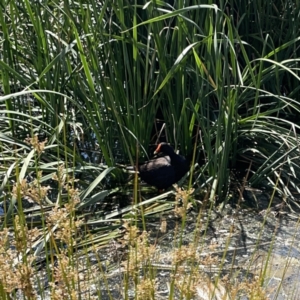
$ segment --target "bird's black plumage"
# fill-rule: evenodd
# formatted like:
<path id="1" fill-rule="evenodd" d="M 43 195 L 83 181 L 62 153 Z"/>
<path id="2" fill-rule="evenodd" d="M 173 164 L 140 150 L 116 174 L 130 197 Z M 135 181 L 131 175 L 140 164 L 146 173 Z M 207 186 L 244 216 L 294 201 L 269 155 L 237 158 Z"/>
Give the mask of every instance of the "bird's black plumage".
<path id="1" fill-rule="evenodd" d="M 139 174 L 140 178 L 147 183 L 160 189 L 165 189 L 169 187 L 173 184 L 179 181 L 189 170 L 189 165 L 186 159 L 182 156 L 176 154 L 171 146 L 166 143 L 160 143 L 157 147 L 154 153 L 163 153 L 164 156 L 153 159 L 139 166 L 138 165 Z"/>

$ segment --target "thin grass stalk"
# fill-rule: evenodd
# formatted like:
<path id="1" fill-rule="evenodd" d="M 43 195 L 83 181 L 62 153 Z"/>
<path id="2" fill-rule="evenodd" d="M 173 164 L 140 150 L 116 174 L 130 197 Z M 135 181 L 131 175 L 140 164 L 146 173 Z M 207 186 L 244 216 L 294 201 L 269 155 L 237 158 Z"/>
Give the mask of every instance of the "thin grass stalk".
<path id="1" fill-rule="evenodd" d="M 9 34 L 7 26 L 7 16 L 4 14 L 2 9 L 0 12 L 0 21 L 2 26 L 3 38 L 4 39 L 3 46 L 3 55 L 2 59 L 5 64 L 9 64 L 10 60 L 11 62 L 13 57 L 10 45 L 10 41 Z M 1 79 L 3 88 L 3 92 L 6 94 L 10 94 L 10 77 L 8 71 L 2 68 L 1 69 Z M 9 110 L 13 110 L 12 108 L 11 101 L 7 100 L 6 103 L 6 109 Z M 14 126 L 14 122 L 10 121 L 9 120 L 9 125 L 13 133 Z"/>

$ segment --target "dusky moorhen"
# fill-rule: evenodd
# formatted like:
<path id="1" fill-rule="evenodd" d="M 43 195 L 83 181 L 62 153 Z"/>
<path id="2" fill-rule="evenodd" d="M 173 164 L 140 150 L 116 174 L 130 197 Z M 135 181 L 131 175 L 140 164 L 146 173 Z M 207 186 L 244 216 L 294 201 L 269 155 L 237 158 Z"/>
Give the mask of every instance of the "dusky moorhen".
<path id="1" fill-rule="evenodd" d="M 173 184 L 179 181 L 189 170 L 189 165 L 186 159 L 182 156 L 175 153 L 173 148 L 169 144 L 165 143 L 159 143 L 154 153 L 155 154 L 161 153 L 165 155 L 164 156 L 153 159 L 143 164 L 138 166 L 139 174 L 140 178 L 144 181 L 150 185 L 154 186 L 160 190 L 165 189 L 169 187 Z"/>

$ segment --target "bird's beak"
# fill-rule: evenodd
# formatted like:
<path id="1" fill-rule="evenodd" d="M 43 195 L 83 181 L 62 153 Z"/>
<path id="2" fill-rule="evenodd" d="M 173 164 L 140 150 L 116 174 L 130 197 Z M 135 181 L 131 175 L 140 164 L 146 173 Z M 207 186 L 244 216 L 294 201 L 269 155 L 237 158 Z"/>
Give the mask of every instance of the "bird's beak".
<path id="1" fill-rule="evenodd" d="M 154 155 L 159 153 L 160 152 L 161 144 L 159 144 L 154 152 Z"/>

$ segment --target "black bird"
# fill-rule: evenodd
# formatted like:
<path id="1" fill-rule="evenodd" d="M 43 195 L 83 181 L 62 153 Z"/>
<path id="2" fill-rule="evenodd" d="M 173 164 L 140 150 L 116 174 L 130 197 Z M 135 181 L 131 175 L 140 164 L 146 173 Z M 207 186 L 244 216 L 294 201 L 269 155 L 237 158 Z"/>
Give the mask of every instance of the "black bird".
<path id="1" fill-rule="evenodd" d="M 154 186 L 160 190 L 165 189 L 169 187 L 173 184 L 179 181 L 189 170 L 189 165 L 187 161 L 184 157 L 179 155 L 175 153 L 173 148 L 169 144 L 165 143 L 160 143 L 155 150 L 154 154 L 162 153 L 164 156 L 153 159 L 143 164 L 138 166 L 139 174 L 140 178 L 144 181 L 150 185 Z"/>

